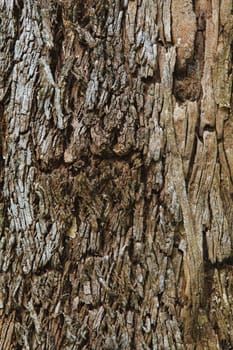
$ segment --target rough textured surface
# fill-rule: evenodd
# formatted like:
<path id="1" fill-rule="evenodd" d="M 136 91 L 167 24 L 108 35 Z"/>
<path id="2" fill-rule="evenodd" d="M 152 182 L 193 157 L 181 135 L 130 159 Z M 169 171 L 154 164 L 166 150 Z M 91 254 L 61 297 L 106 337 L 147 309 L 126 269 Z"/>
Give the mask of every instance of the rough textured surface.
<path id="1" fill-rule="evenodd" d="M 0 159 L 0 349 L 109 349 L 199 349 L 233 349 L 232 315 L 233 305 L 233 203 L 232 49 L 233 33 L 232 2 L 228 0 L 196 1 L 112 0 L 48 0 L 0 1 L 0 118 L 1 136 Z"/>

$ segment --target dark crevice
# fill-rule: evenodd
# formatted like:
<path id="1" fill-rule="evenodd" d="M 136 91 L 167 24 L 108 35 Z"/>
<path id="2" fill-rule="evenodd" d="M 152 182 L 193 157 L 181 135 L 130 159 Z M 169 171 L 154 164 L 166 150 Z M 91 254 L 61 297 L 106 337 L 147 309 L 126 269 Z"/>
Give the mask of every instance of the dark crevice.
<path id="1" fill-rule="evenodd" d="M 49 174 L 53 173 L 53 171 L 57 169 L 62 167 L 63 166 L 68 167 L 68 165 L 64 163 L 63 154 L 60 158 L 54 159 L 49 159 L 49 161 L 48 162 L 44 162 L 44 161 L 40 159 L 37 161 L 38 167 L 42 173 Z"/>
<path id="2" fill-rule="evenodd" d="M 218 261 L 212 264 L 212 268 L 215 269 L 213 268 L 220 270 L 227 269 L 225 268 L 233 267 L 233 256 L 229 256 L 231 257 L 228 257 L 224 259 L 220 262 Z"/>
<path id="3" fill-rule="evenodd" d="M 215 127 L 207 124 L 207 125 L 204 126 L 203 133 L 203 135 L 205 131 L 211 132 L 215 132 L 216 131 Z"/>
<path id="4" fill-rule="evenodd" d="M 71 141 L 71 140 L 74 130 L 73 125 L 72 127 L 71 123 L 69 123 L 65 131 L 64 142 L 64 149 L 66 149 L 70 143 Z"/>
<path id="5" fill-rule="evenodd" d="M 201 79 L 204 65 L 205 43 L 205 16 L 202 14 L 197 14 L 197 29 L 195 37 L 194 46 L 194 56 L 189 59 L 186 63 L 186 67 L 182 70 L 178 70 L 177 65 L 175 66 L 173 88 L 174 95 L 178 102 L 185 102 L 186 100 L 195 101 L 200 101 L 202 94 Z M 193 9 L 195 13 L 195 1 L 193 1 Z"/>
<path id="6" fill-rule="evenodd" d="M 63 50 L 62 45 L 63 39 L 64 41 L 63 27 L 61 26 L 62 20 L 62 11 L 60 6 L 58 6 L 57 13 L 57 17 L 56 24 L 54 27 L 54 46 L 50 52 L 51 61 L 50 65 L 51 71 L 54 77 L 57 70 L 60 71 L 61 69 L 61 62 L 58 60 L 63 56 L 62 54 Z"/>
<path id="7" fill-rule="evenodd" d="M 141 77 L 141 81 L 149 86 L 149 85 L 153 84 L 153 85 L 157 83 L 161 83 L 161 80 L 160 73 L 159 69 L 155 70 L 154 69 L 153 76 L 146 76 L 148 77 L 143 76 Z"/>
<path id="8" fill-rule="evenodd" d="M 194 13 L 195 13 L 196 7 L 196 0 L 192 0 L 192 8 Z"/>
<path id="9" fill-rule="evenodd" d="M 24 2 L 22 0 L 18 0 L 18 2 L 17 0 L 15 6 L 13 6 L 13 17 L 17 19 L 18 19 L 17 22 L 17 32 L 16 37 L 20 36 L 19 35 L 20 29 L 21 24 L 20 21 L 21 18 L 24 5 Z"/>
<path id="10" fill-rule="evenodd" d="M 200 95 L 200 87 L 201 89 L 200 83 L 195 77 L 191 76 L 192 77 L 187 77 L 187 75 L 184 79 L 180 79 L 180 75 L 178 79 L 174 79 L 173 89 L 174 95 L 176 98 L 178 102 L 184 102 L 187 100 L 194 101 L 199 99 Z"/>
<path id="11" fill-rule="evenodd" d="M 126 162 L 131 165 L 132 159 L 136 156 L 134 155 L 141 154 L 133 150 L 129 150 L 127 154 L 123 155 L 118 155 L 112 152 L 102 151 L 104 152 L 100 155 L 94 154 L 92 155 L 93 159 L 100 160 L 106 160 L 114 162 L 117 161 L 121 161 Z"/>

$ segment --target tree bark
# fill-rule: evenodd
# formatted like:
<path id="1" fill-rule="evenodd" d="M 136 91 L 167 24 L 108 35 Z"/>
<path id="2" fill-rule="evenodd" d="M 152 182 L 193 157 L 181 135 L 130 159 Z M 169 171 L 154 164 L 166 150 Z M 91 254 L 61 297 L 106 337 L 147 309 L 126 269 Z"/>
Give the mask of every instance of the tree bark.
<path id="1" fill-rule="evenodd" d="M 233 349 L 232 317 L 233 303 L 233 163 L 232 72 L 233 6 L 231 0 L 156 0 L 36 0 L 0 0 L 0 118 L 1 135 L 0 162 L 1 166 L 0 241 L 0 349 L 99 349 L 103 350 L 188 349 Z"/>

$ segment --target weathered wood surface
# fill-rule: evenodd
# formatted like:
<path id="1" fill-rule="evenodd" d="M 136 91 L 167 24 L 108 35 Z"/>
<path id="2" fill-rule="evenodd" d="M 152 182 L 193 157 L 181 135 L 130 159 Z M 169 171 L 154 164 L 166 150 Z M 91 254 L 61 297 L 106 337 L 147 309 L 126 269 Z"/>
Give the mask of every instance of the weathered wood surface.
<path id="1" fill-rule="evenodd" d="M 233 252 L 233 158 L 232 73 L 233 8 L 231 0 L 184 0 L 120 0 L 45 0 L 0 0 L 0 123 L 1 127 L 0 280 L 0 349 L 136 349 L 233 349 Z"/>

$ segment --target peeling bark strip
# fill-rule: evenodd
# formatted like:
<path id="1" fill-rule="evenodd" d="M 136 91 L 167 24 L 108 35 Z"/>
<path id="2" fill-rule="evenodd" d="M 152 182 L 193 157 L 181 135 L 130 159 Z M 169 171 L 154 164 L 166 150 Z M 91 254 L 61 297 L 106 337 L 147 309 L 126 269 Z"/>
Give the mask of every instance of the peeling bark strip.
<path id="1" fill-rule="evenodd" d="M 233 303 L 233 236 L 232 75 L 233 9 L 232 1 L 124 0 L 36 0 L 0 0 L 0 125 L 1 129 L 0 168 L 0 349 L 109 349 L 135 350 L 150 349 L 233 349 L 232 317 Z"/>

